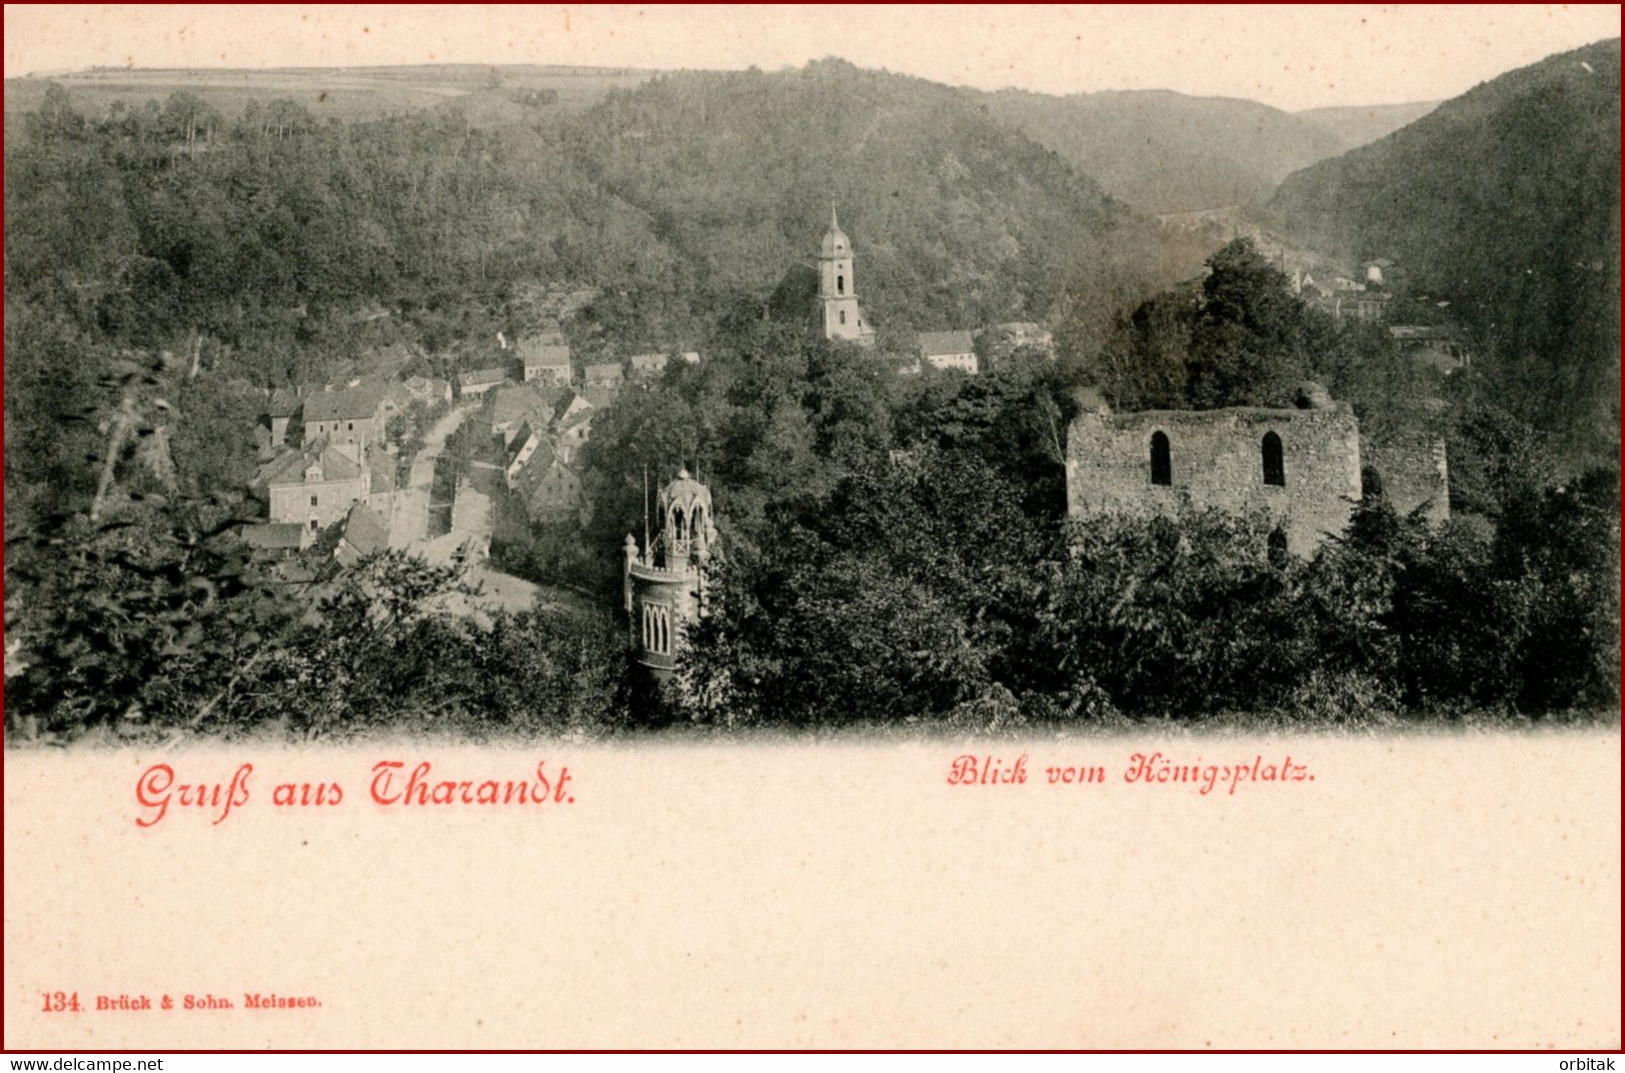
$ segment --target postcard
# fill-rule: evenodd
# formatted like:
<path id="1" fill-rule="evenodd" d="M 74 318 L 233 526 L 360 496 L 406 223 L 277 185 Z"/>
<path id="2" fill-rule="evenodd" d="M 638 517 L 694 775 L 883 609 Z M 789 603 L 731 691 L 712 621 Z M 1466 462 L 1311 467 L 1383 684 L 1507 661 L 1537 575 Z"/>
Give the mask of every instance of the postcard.
<path id="1" fill-rule="evenodd" d="M 4 1047 L 8 1050 L 644 1049 L 1579 1050 L 1621 1046 L 1619 11 L 1582 7 L 258 7 L 42 6 L 5 9 L 5 454 Z"/>

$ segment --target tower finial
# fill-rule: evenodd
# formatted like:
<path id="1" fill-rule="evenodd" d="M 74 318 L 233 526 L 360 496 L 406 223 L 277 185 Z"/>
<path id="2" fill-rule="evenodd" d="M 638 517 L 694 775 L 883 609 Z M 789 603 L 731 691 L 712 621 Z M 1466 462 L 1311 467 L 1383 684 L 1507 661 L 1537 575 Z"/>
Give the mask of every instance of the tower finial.
<path id="1" fill-rule="evenodd" d="M 833 232 L 839 230 L 838 222 L 836 212 L 836 206 L 834 201 L 832 199 L 831 208 L 831 223 L 830 227 Z"/>

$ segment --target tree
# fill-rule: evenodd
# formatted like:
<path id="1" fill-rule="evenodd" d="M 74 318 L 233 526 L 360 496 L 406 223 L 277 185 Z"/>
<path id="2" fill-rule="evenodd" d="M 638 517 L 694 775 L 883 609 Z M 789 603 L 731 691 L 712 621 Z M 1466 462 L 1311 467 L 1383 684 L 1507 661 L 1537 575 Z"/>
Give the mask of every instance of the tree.
<path id="1" fill-rule="evenodd" d="M 1040 589 L 1032 566 L 1045 555 L 1046 541 L 1021 511 L 1015 490 L 975 454 L 924 447 L 908 462 L 881 461 L 842 477 L 829 492 L 781 502 L 770 510 L 760 540 L 740 550 L 731 545 L 714 583 L 715 609 L 693 634 L 687 681 L 693 716 L 727 721 L 804 723 L 884 723 L 946 717 L 966 706 L 982 705 L 1038 688 L 1045 672 L 1024 647 L 1034 629 Z"/>
<path id="2" fill-rule="evenodd" d="M 1308 342 L 1308 310 L 1290 291 L 1286 275 L 1265 260 L 1248 238 L 1237 238 L 1208 259 L 1209 274 L 1202 284 L 1200 307 L 1191 325 L 1191 356 L 1186 394 L 1195 409 L 1234 405 L 1282 405 L 1288 401 L 1292 390 L 1313 368 Z"/>
<path id="3" fill-rule="evenodd" d="M 47 86 L 39 108 L 25 117 L 25 131 L 30 142 L 44 145 L 79 141 L 86 132 L 86 120 L 73 106 L 70 96 L 60 84 L 51 81 Z"/>

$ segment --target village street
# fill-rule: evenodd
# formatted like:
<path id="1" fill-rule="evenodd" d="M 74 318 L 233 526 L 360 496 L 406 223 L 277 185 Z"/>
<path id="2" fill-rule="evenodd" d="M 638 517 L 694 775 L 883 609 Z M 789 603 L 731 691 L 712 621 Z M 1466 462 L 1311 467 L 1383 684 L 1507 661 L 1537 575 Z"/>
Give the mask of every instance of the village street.
<path id="1" fill-rule="evenodd" d="M 436 465 L 448 439 L 474 407 L 464 403 L 453 408 L 436 421 L 425 434 L 424 443 L 413 461 L 407 487 L 398 491 L 390 532 L 390 548 L 402 549 L 429 539 L 430 500 Z"/>
<path id="2" fill-rule="evenodd" d="M 489 501 L 465 478 L 457 481 L 454 493 L 456 504 L 438 504 L 441 508 L 452 507 L 453 531 L 431 536 L 432 495 L 436 469 L 448 440 L 469 414 L 480 409 L 477 400 L 460 403 L 437 420 L 425 433 L 423 445 L 413 460 L 407 485 L 397 493 L 391 528 L 390 547 L 421 556 L 431 563 L 443 565 L 473 542 L 476 546 L 489 541 L 493 522 Z M 480 563 L 470 567 L 464 580 L 479 595 L 450 594 L 440 600 L 438 605 L 452 613 L 484 620 L 492 610 L 523 611 L 536 607 L 538 586 L 519 578 L 502 574 Z M 552 601 L 558 607 L 574 607 L 573 601 Z"/>

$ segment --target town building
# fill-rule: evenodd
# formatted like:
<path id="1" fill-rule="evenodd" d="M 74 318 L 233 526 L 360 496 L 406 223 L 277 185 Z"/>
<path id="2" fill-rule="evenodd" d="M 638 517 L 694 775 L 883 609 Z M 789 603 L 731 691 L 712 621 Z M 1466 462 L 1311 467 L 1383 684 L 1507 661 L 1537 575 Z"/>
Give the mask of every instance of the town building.
<path id="1" fill-rule="evenodd" d="M 561 334 L 555 331 L 519 341 L 518 348 L 523 364 L 525 381 L 548 382 L 567 385 L 572 380 L 571 348 Z"/>
<path id="2" fill-rule="evenodd" d="M 1366 282 L 1371 285 L 1381 286 L 1388 282 L 1385 278 L 1384 271 L 1392 272 L 1396 263 L 1386 258 L 1380 258 L 1373 261 L 1367 262 L 1364 267 L 1364 273 Z"/>
<path id="3" fill-rule="evenodd" d="M 1043 354 L 1046 358 L 1053 360 L 1055 356 L 1053 334 L 1037 322 L 1011 322 L 988 327 L 977 333 L 978 361 L 978 371 L 986 371 L 986 362 L 998 363 L 1006 360 L 1019 349 L 1030 349 Z"/>
<path id="4" fill-rule="evenodd" d="M 646 532 L 642 551 L 631 533 L 624 539 L 623 606 L 629 617 L 629 639 L 635 660 L 659 682 L 671 682 L 686 643 L 685 630 L 704 614 L 707 595 L 707 569 L 717 548 L 710 489 L 684 469 L 659 492 L 657 503 L 659 530 L 652 540 Z"/>
<path id="5" fill-rule="evenodd" d="M 619 390 L 624 381 L 624 371 L 620 362 L 591 364 L 585 365 L 583 381 L 585 387 L 611 391 Z"/>
<path id="6" fill-rule="evenodd" d="M 519 426 L 528 422 L 534 425 L 543 425 L 561 391 L 549 381 L 533 381 L 522 384 L 505 384 L 486 395 L 492 434 L 502 436 L 505 445 L 510 442 Z M 562 393 L 570 393 L 566 386 Z"/>
<path id="7" fill-rule="evenodd" d="M 394 456 L 374 444 L 354 456 L 348 448 L 317 441 L 284 453 L 263 467 L 256 483 L 266 489 L 269 522 L 298 524 L 313 533 L 340 520 L 357 503 L 371 506 L 387 518 L 392 512 L 396 488 Z"/>
<path id="8" fill-rule="evenodd" d="M 525 421 L 516 429 L 505 450 L 505 477 L 508 487 L 512 489 L 516 487 L 518 474 L 531 460 L 547 438 L 545 430 L 533 427 L 529 421 Z"/>
<path id="9" fill-rule="evenodd" d="M 465 398 L 480 395 L 495 388 L 507 380 L 506 372 L 500 367 L 468 371 L 458 375 L 458 388 L 460 396 Z"/>
<path id="10" fill-rule="evenodd" d="M 1384 291 L 1374 292 L 1367 291 L 1341 295 L 1334 299 L 1331 310 L 1334 316 L 1340 320 L 1351 320 L 1364 323 L 1380 323 L 1387 320 L 1389 307 L 1393 300 L 1393 295 Z"/>
<path id="11" fill-rule="evenodd" d="M 404 385 L 354 379 L 343 388 L 315 391 L 305 396 L 302 405 L 302 442 L 311 443 L 321 440 L 358 458 L 366 446 L 384 443 L 389 418 L 402 411 L 410 397 Z"/>
<path id="12" fill-rule="evenodd" d="M 832 205 L 830 225 L 822 239 L 819 255 L 819 327 L 825 339 L 851 341 L 866 346 L 873 346 L 876 333 L 866 319 L 859 302 L 855 285 L 854 252 L 849 239 L 839 226 L 835 210 Z"/>
<path id="13" fill-rule="evenodd" d="M 389 525 L 365 504 L 358 503 L 353 505 L 345 517 L 334 557 L 342 563 L 348 564 L 360 558 L 386 550 L 389 546 Z"/>
<path id="14" fill-rule="evenodd" d="M 973 375 L 978 372 L 978 360 L 974 350 L 972 335 L 969 331 L 934 331 L 920 333 L 917 342 L 921 363 L 940 369 L 957 369 Z"/>
<path id="15" fill-rule="evenodd" d="M 289 387 L 273 390 L 267 403 L 267 417 L 269 421 L 269 445 L 273 450 L 288 444 L 291 431 L 302 431 L 302 414 L 304 394 L 298 388 Z"/>
<path id="16" fill-rule="evenodd" d="M 527 513 L 533 521 L 559 521 L 571 516 L 582 517 L 585 508 L 580 475 L 573 461 L 576 454 L 589 437 L 596 408 L 584 393 L 568 391 L 556 399 L 548 414 L 533 417 L 513 433 L 507 445 L 505 482 L 525 505 Z"/>
<path id="17" fill-rule="evenodd" d="M 585 505 L 579 472 L 555 450 L 551 441 L 543 439 L 525 466 L 516 475 L 513 490 L 523 503 L 530 521 L 541 523 L 561 522 L 573 518 L 585 521 Z"/>
<path id="18" fill-rule="evenodd" d="M 1294 290 L 1312 305 L 1321 309 L 1340 321 L 1350 320 L 1367 323 L 1379 323 L 1387 320 L 1393 294 L 1386 290 L 1370 290 L 1365 283 L 1358 283 L 1346 277 L 1334 276 L 1329 282 L 1317 281 L 1309 274 L 1294 279 Z"/>
<path id="19" fill-rule="evenodd" d="M 590 437 L 591 428 L 597 407 L 583 393 L 572 393 L 558 399 L 554 407 L 551 426 L 558 452 L 566 461 L 570 461 L 576 452 Z"/>
<path id="20" fill-rule="evenodd" d="M 634 354 L 629 360 L 634 376 L 651 376 L 658 373 L 664 369 L 670 360 L 670 356 L 665 353 Z"/>
<path id="21" fill-rule="evenodd" d="M 1343 534 L 1367 483 L 1381 483 L 1395 509 L 1424 509 L 1430 519 L 1448 517 L 1448 477 L 1442 440 L 1402 443 L 1373 454 L 1374 465 L 1363 471 L 1360 428 L 1350 405 L 1332 400 L 1318 384 L 1304 384 L 1292 408 L 1237 407 L 1202 411 L 1149 411 L 1115 414 L 1093 390 L 1080 394 L 1080 411 L 1068 429 L 1066 469 L 1069 516 L 1175 514 L 1187 509 L 1218 509 L 1239 513 L 1257 512 L 1273 523 L 1272 539 L 1294 554 L 1308 558 L 1324 540 Z"/>

